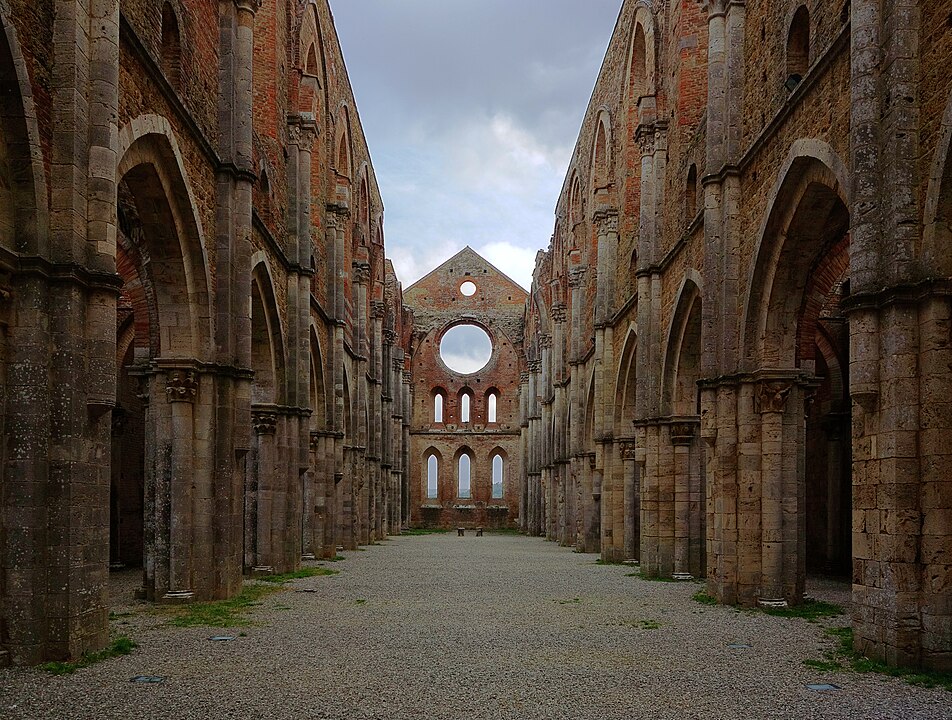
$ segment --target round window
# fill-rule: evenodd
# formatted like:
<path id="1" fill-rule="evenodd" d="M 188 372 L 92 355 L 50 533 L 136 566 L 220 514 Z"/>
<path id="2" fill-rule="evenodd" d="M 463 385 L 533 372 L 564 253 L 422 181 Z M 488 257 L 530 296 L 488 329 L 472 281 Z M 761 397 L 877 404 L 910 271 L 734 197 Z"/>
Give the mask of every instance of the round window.
<path id="1" fill-rule="evenodd" d="M 493 347 L 489 334 L 479 326 L 472 324 L 462 324 L 453 327 L 443 335 L 440 344 L 440 356 L 448 368 L 454 372 L 465 375 L 478 372 L 487 365 L 492 356 Z"/>
<path id="2" fill-rule="evenodd" d="M 464 296 L 469 297 L 473 296 L 475 294 L 477 289 L 475 284 L 471 281 L 467 281 L 462 283 L 460 287 L 460 291 Z"/>

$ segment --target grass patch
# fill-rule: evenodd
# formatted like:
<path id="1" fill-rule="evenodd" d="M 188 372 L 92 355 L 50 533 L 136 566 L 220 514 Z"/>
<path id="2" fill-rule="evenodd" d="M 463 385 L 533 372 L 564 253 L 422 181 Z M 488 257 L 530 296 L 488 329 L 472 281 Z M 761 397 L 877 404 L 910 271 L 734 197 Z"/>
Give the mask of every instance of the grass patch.
<path id="1" fill-rule="evenodd" d="M 580 598 L 577 597 L 572 599 L 561 599 L 555 601 L 561 605 L 580 604 L 581 602 Z"/>
<path id="2" fill-rule="evenodd" d="M 355 601 L 355 605 L 361 605 L 366 604 L 367 600 L 362 598 Z"/>
<path id="3" fill-rule="evenodd" d="M 449 532 L 449 529 L 429 528 L 410 528 L 401 532 L 401 536 L 420 536 L 436 534 L 444 534 Z"/>
<path id="4" fill-rule="evenodd" d="M 327 558 L 321 561 L 322 562 L 340 562 L 346 560 L 345 556 L 341 555 L 337 554 L 339 555 L 336 555 L 332 558 Z"/>
<path id="5" fill-rule="evenodd" d="M 952 693 L 952 673 L 935 672 L 893 667 L 861 655 L 853 647 L 853 633 L 851 627 L 847 627 L 828 628 L 825 633 L 836 641 L 835 647 L 825 652 L 823 660 L 805 659 L 804 664 L 812 668 L 825 671 L 850 670 L 860 673 L 876 673 L 901 679 L 914 686 L 928 688 L 943 688 Z"/>
<path id="6" fill-rule="evenodd" d="M 294 572 L 277 575 L 262 576 L 256 579 L 265 582 L 275 584 L 283 584 L 293 580 L 321 576 L 338 575 L 339 571 L 321 567 L 307 567 Z"/>
<path id="7" fill-rule="evenodd" d="M 111 644 L 101 651 L 90 653 L 84 653 L 79 660 L 71 662 L 51 662 L 41 665 L 40 668 L 54 675 L 62 675 L 71 674 L 80 669 L 105 660 L 129 654 L 137 647 L 136 643 L 127 636 L 119 636 L 113 640 Z"/>
<path id="8" fill-rule="evenodd" d="M 168 624 L 177 627 L 211 627 L 220 628 L 243 627 L 254 625 L 246 616 L 252 607 L 259 605 L 262 598 L 281 591 L 280 588 L 271 583 L 262 585 L 252 584 L 246 585 L 238 596 L 227 600 L 163 607 L 158 611 L 171 616 Z"/>
<path id="9" fill-rule="evenodd" d="M 717 599 L 713 596 L 709 595 L 706 591 L 700 590 L 692 596 L 692 599 L 701 604 L 710 606 L 714 606 L 718 604 Z"/>
<path id="10" fill-rule="evenodd" d="M 822 618 L 836 617 L 844 614 L 844 610 L 841 606 L 831 603 L 814 600 L 810 600 L 800 605 L 783 608 L 760 608 L 764 613 L 772 616 L 790 618 L 802 618 L 812 622 Z"/>
<path id="11" fill-rule="evenodd" d="M 638 621 L 637 627 L 641 629 L 648 630 L 655 630 L 661 628 L 661 624 L 654 620 L 643 620 Z"/>

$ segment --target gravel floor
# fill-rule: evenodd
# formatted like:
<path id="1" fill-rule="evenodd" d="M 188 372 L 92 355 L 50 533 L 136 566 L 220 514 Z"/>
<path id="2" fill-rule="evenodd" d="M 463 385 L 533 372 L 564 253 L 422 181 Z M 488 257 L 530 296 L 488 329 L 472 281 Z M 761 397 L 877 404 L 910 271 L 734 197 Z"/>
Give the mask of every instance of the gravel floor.
<path id="1" fill-rule="evenodd" d="M 593 555 L 576 554 L 541 540 L 509 536 L 466 537 L 438 536 L 395 538 L 332 565 L 340 575 L 294 581 L 292 589 L 315 588 L 310 594 L 290 590 L 271 596 L 252 612 L 256 626 L 228 631 L 172 628 L 140 605 L 133 615 L 113 620 L 115 630 L 132 635 L 141 647 L 132 653 L 59 678 L 37 670 L 0 670 L 0 718 L 202 718 L 387 718 L 535 718 L 576 720 L 625 718 L 682 719 L 952 718 L 952 692 L 917 688 L 883 676 L 810 670 L 802 661 L 819 657 L 832 642 L 823 635 L 823 625 L 698 604 L 690 598 L 700 585 L 641 581 L 625 566 L 598 566 Z M 811 589 L 818 595 L 842 600 L 844 587 L 825 580 Z M 117 575 L 113 586 L 127 599 L 137 580 L 133 572 Z M 163 684 L 143 685 L 129 682 L 136 674 L 165 676 Z M 817 693 L 806 688 L 809 683 L 836 683 L 842 690 Z M 230 642 L 209 642 L 211 634 L 247 635 Z M 746 649 L 730 649 L 732 642 L 752 645 Z M 843 625 L 845 617 L 826 624 Z"/>

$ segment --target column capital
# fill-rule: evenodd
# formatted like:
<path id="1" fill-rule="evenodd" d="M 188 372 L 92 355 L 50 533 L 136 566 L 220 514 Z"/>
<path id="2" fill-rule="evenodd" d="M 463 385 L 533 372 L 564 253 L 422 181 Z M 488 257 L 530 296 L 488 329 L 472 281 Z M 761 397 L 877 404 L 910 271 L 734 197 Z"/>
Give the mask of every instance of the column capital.
<path id="1" fill-rule="evenodd" d="M 276 433 L 277 418 L 277 414 L 269 411 L 252 411 L 252 425 L 257 435 L 272 435 Z"/>
<path id="2" fill-rule="evenodd" d="M 584 282 L 585 276 L 588 270 L 588 266 L 580 266 L 571 270 L 568 274 L 568 278 L 569 286 L 573 288 L 580 288 Z"/>
<path id="3" fill-rule="evenodd" d="M 567 312 L 567 307 L 565 303 L 554 303 L 551 310 L 551 315 L 554 322 L 561 323 L 566 322 Z"/>
<path id="4" fill-rule="evenodd" d="M 196 372 L 193 370 L 181 369 L 183 370 L 169 370 L 166 383 L 166 394 L 170 402 L 194 402 L 196 398 L 199 384 Z"/>
<path id="5" fill-rule="evenodd" d="M 240 12 L 247 12 L 254 16 L 260 8 L 263 0 L 234 0 L 236 9 Z"/>
<path id="6" fill-rule="evenodd" d="M 375 319 L 383 319 L 386 315 L 386 303 L 379 300 L 373 300 L 370 302 L 371 312 L 371 316 Z"/>
<path id="7" fill-rule="evenodd" d="M 599 236 L 605 235 L 618 232 L 618 210 L 610 207 L 604 207 L 595 212 L 593 218 Z"/>
<path id="8" fill-rule="evenodd" d="M 356 283 L 365 285 L 370 282 L 372 269 L 369 263 L 355 261 L 352 263 L 353 277 Z"/>
<path id="9" fill-rule="evenodd" d="M 764 381 L 759 384 L 755 400 L 756 410 L 762 414 L 773 413 L 783 413 L 790 393 L 794 386 L 794 382 L 787 380 L 777 380 L 773 381 Z"/>

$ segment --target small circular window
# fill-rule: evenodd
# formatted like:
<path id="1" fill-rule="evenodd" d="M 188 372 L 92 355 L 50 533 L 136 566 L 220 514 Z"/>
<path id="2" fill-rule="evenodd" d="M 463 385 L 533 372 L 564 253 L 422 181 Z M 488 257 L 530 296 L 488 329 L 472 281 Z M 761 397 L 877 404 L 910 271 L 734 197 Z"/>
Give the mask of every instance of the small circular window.
<path id="1" fill-rule="evenodd" d="M 477 290 L 476 285 L 471 281 L 467 281 L 462 283 L 460 287 L 460 291 L 464 296 L 469 297 L 473 296 Z"/>
<path id="2" fill-rule="evenodd" d="M 440 342 L 440 356 L 448 368 L 454 372 L 465 375 L 476 373 L 485 367 L 492 357 L 493 346 L 489 335 L 479 326 L 472 324 L 462 324 L 453 327 L 444 334 Z"/>

